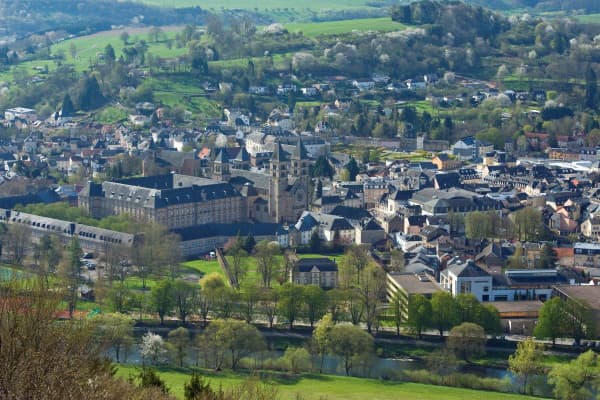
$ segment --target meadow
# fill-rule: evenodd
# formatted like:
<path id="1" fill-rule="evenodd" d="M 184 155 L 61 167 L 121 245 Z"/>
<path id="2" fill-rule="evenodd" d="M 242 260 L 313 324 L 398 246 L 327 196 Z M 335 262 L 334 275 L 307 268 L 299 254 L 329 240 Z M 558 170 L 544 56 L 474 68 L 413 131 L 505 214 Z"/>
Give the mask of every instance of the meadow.
<path id="1" fill-rule="evenodd" d="M 261 0 L 221 0 L 217 3 L 210 0 L 171 0 L 167 6 L 178 8 L 199 6 L 199 7 L 211 10 L 230 9 L 267 10 L 278 9 L 289 9 L 299 11 L 303 11 L 308 9 L 313 10 L 331 9 L 335 10 L 359 8 L 368 8 L 365 0 L 308 0 L 299 5 L 288 0 L 271 0 L 267 1 Z M 166 5 L 164 0 L 138 0 L 145 4 L 162 7 Z"/>
<path id="2" fill-rule="evenodd" d="M 359 19 L 323 22 L 317 23 L 292 23 L 284 25 L 287 30 L 291 32 L 302 32 L 305 36 L 312 37 L 323 35 L 332 35 L 343 34 L 355 31 L 365 32 L 368 31 L 374 31 L 387 32 L 405 29 L 406 25 L 393 21 L 389 18 L 368 18 L 366 19 Z"/>
<path id="3" fill-rule="evenodd" d="M 576 17 L 578 21 L 586 23 L 596 23 L 594 24 L 600 23 L 600 14 L 589 14 L 587 15 L 581 15 Z"/>
<path id="4" fill-rule="evenodd" d="M 484 398 L 488 400 L 533 400 L 534 397 L 457 388 L 428 385 L 415 383 L 393 382 L 370 379 L 325 375 L 305 375 L 284 379 L 278 379 L 273 382 L 278 385 L 278 400 L 291 400 L 296 399 L 298 394 L 304 395 L 307 400 L 325 398 L 329 400 L 361 400 L 365 399 L 378 400 L 479 400 Z M 183 399 L 183 385 L 190 380 L 190 371 L 167 368 L 161 368 L 158 373 L 166 382 L 172 394 L 178 398 Z M 205 379 L 215 388 L 221 387 L 225 389 L 243 383 L 249 376 L 227 372 L 217 374 L 200 371 Z M 127 378 L 137 372 L 134 366 L 117 365 L 117 376 Z"/>

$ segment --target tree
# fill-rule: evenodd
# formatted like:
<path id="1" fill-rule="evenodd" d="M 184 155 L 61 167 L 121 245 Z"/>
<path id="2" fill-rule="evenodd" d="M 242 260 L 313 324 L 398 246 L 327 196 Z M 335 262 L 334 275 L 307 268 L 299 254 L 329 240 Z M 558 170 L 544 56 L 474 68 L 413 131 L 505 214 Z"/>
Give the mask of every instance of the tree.
<path id="1" fill-rule="evenodd" d="M 110 43 L 106 45 L 104 52 L 104 56 L 109 65 L 112 65 L 116 59 L 115 51 L 112 45 Z"/>
<path id="2" fill-rule="evenodd" d="M 357 176 L 359 172 L 359 168 L 357 163 L 355 159 L 351 158 L 349 162 L 345 167 L 345 168 L 348 172 L 349 176 L 349 181 L 355 181 L 356 177 Z"/>
<path id="3" fill-rule="evenodd" d="M 442 348 L 434 351 L 425 357 L 425 361 L 427 369 L 432 372 L 438 374 L 441 378 L 443 386 L 444 380 L 446 375 L 448 375 L 456 370 L 457 362 L 455 354 L 451 351 L 446 348 Z"/>
<path id="4" fill-rule="evenodd" d="M 552 269 L 556 268 L 556 263 L 558 259 L 556 253 L 551 244 L 545 243 L 542 247 L 539 261 L 538 268 L 545 269 Z"/>
<path id="5" fill-rule="evenodd" d="M 343 359 L 346 375 L 349 376 L 353 365 L 353 361 L 359 356 L 372 353 L 373 349 L 373 337 L 359 327 L 352 325 L 335 325 L 330 332 L 330 336 L 331 352 Z"/>
<path id="6" fill-rule="evenodd" d="M 433 294 L 431 301 L 431 308 L 432 312 L 431 317 L 431 322 L 432 326 L 439 330 L 440 338 L 443 338 L 444 331 L 451 329 L 454 325 L 458 323 L 459 313 L 458 305 L 450 292 L 437 292 Z"/>
<path id="7" fill-rule="evenodd" d="M 167 394 L 169 393 L 169 389 L 166 384 L 164 380 L 162 380 L 158 374 L 155 369 L 146 367 L 144 366 L 138 375 L 138 379 L 140 388 L 155 388 L 159 389 L 162 393 Z"/>
<path id="8" fill-rule="evenodd" d="M 599 378 L 600 367 L 597 354 L 590 350 L 578 356 L 575 360 L 568 363 L 560 363 L 553 366 L 548 376 L 548 382 L 554 386 L 553 392 L 557 399 L 562 400 L 585 400 L 595 398 L 600 383 Z"/>
<path id="9" fill-rule="evenodd" d="M 61 116 L 64 117 L 70 117 L 74 115 L 75 113 L 75 109 L 72 101 L 70 95 L 66 93 L 63 98 L 62 104 L 61 107 Z"/>
<path id="10" fill-rule="evenodd" d="M 200 281 L 200 285 L 202 289 L 200 294 L 199 309 L 205 325 L 206 325 L 209 312 L 212 310 L 216 302 L 221 289 L 225 287 L 225 283 L 221 275 L 215 272 L 216 273 L 211 273 L 203 277 Z"/>
<path id="11" fill-rule="evenodd" d="M 113 349 L 117 363 L 120 363 L 120 356 L 122 351 L 126 352 L 133 344 L 133 330 L 134 322 L 132 318 L 126 315 L 118 313 L 112 314 L 99 314 L 93 317 L 92 322 L 96 329 L 98 338 L 104 346 Z"/>
<path id="12" fill-rule="evenodd" d="M 544 303 L 540 309 L 537 323 L 534 329 L 533 333 L 536 338 L 550 338 L 552 341 L 552 345 L 554 346 L 557 338 L 561 337 L 565 331 L 565 318 L 566 320 L 565 304 L 563 300 L 558 297 L 554 297 Z"/>
<path id="13" fill-rule="evenodd" d="M 83 77 L 79 85 L 78 96 L 78 109 L 88 111 L 101 107 L 106 101 L 95 75 L 87 75 L 89 76 Z"/>
<path id="14" fill-rule="evenodd" d="M 272 328 L 277 312 L 279 308 L 278 304 L 279 302 L 279 290 L 269 289 L 262 291 L 259 302 L 260 309 L 262 313 L 267 319 L 270 328 Z"/>
<path id="15" fill-rule="evenodd" d="M 124 45 L 128 45 L 129 40 L 130 36 L 128 32 L 126 31 L 125 31 L 121 33 L 119 37 L 121 41 L 122 41 Z"/>
<path id="16" fill-rule="evenodd" d="M 598 94 L 597 91 L 597 77 L 595 72 L 593 68 L 589 65 L 586 71 L 585 76 L 585 106 L 590 109 L 595 110 L 597 107 Z"/>
<path id="17" fill-rule="evenodd" d="M 530 207 L 526 207 L 514 213 L 513 221 L 518 240 L 525 241 L 534 241 L 540 238 L 544 233 L 544 225 L 541 212 L 534 208 Z"/>
<path id="18" fill-rule="evenodd" d="M 371 333 L 374 325 L 378 322 L 379 314 L 381 309 L 382 301 L 385 297 L 386 291 L 386 279 L 385 272 L 377 265 L 371 261 L 361 272 L 360 285 L 354 289 L 357 293 L 362 304 L 362 308 L 364 313 L 364 320 L 367 326 L 368 333 Z"/>
<path id="19" fill-rule="evenodd" d="M 191 377 L 189 383 L 184 383 L 184 400 L 212 400 L 215 395 L 211 388 L 209 383 L 205 382 L 201 376 L 195 372 L 193 372 Z"/>
<path id="20" fill-rule="evenodd" d="M 465 322 L 450 330 L 447 344 L 449 349 L 455 353 L 457 357 L 469 362 L 469 358 L 485 355 L 485 344 L 487 339 L 483 328 L 475 323 Z"/>
<path id="21" fill-rule="evenodd" d="M 215 315 L 219 318 L 224 319 L 228 319 L 233 317 L 234 310 L 237 303 L 239 292 L 229 286 L 225 286 L 215 291 L 214 295 L 213 306 Z"/>
<path id="22" fill-rule="evenodd" d="M 0 359 L 3 365 L 0 369 L 1 397 L 5 399 L 83 399 L 96 400 L 119 399 L 140 399 L 151 398 L 155 400 L 161 400 L 169 398 L 159 391 L 148 389 L 139 389 L 123 379 L 115 379 L 111 363 L 106 361 L 103 344 L 96 339 L 94 326 L 79 320 L 62 321 L 57 323 L 56 316 L 62 297 L 59 291 L 46 285 L 44 280 L 27 279 L 19 282 L 6 282 L 0 285 L 0 297 L 2 305 L 0 309 L 0 339 Z M 22 299 L 19 301 L 5 301 L 8 299 Z"/>
<path id="23" fill-rule="evenodd" d="M 259 288 L 254 281 L 249 281 L 242 285 L 239 292 L 240 304 L 240 313 L 242 317 L 247 323 L 251 323 L 254 319 L 254 316 L 256 312 L 256 309 L 261 297 L 261 293 Z"/>
<path id="24" fill-rule="evenodd" d="M 163 338 L 159 335 L 155 334 L 151 332 L 149 332 L 142 337 L 142 341 L 140 346 L 140 350 L 143 362 L 148 361 L 152 364 L 160 364 L 165 362 L 165 358 L 167 353 L 164 342 Z"/>
<path id="25" fill-rule="evenodd" d="M 313 328 L 315 322 L 321 318 L 326 311 L 327 307 L 327 297 L 325 291 L 320 287 L 316 285 L 309 285 L 304 288 L 303 296 L 306 310 L 306 317 L 308 318 L 311 328 Z"/>
<path id="26" fill-rule="evenodd" d="M 264 240 L 256 244 L 256 252 L 255 256 L 257 264 L 257 269 L 261 278 L 261 281 L 264 288 L 270 288 L 272 280 L 276 277 L 277 271 L 279 264 L 278 256 L 280 255 L 281 251 L 278 244 L 275 242 L 271 242 Z"/>
<path id="27" fill-rule="evenodd" d="M 178 316 L 182 323 L 185 326 L 187 318 L 197 307 L 199 299 L 199 286 L 182 280 L 176 280 L 172 286 L 172 293 L 174 300 L 175 307 L 177 311 Z"/>
<path id="28" fill-rule="evenodd" d="M 289 282 L 285 282 L 279 289 L 279 299 L 278 308 L 280 316 L 284 318 L 289 325 L 289 330 L 293 329 L 293 324 L 299 315 L 305 300 L 304 290 L 303 286 Z"/>
<path id="29" fill-rule="evenodd" d="M 282 358 L 282 361 L 288 371 L 294 374 L 298 374 L 309 370 L 311 365 L 310 355 L 307 350 L 301 347 L 287 347 Z"/>
<path id="30" fill-rule="evenodd" d="M 595 327 L 596 323 L 589 307 L 584 303 L 577 300 L 567 299 L 564 303 L 565 315 L 564 321 L 565 333 L 568 337 L 573 338 L 577 346 L 581 345 L 581 340 L 585 338 L 591 338 L 595 336 Z"/>
<path id="31" fill-rule="evenodd" d="M 402 325 L 405 321 L 405 311 L 407 307 L 406 298 L 402 295 L 400 291 L 396 291 L 391 298 L 389 304 L 389 309 L 392 313 L 393 322 L 396 329 L 396 335 L 400 337 L 400 330 Z"/>
<path id="32" fill-rule="evenodd" d="M 341 283 L 343 287 L 359 286 L 361 283 L 361 274 L 362 272 L 372 260 L 368 252 L 368 250 L 365 246 L 351 245 L 346 249 L 345 254 L 340 266 Z"/>
<path id="33" fill-rule="evenodd" d="M 319 235 L 319 234 L 315 229 L 311 235 L 309 242 L 309 245 L 308 245 L 310 252 L 315 253 L 319 253 L 321 248 L 321 243 L 322 241 Z"/>
<path id="34" fill-rule="evenodd" d="M 191 340 L 190 339 L 190 333 L 187 328 L 181 327 L 177 328 L 177 329 L 170 331 L 168 335 L 167 344 L 168 348 L 172 354 L 174 359 L 176 360 L 179 367 L 183 367 L 184 363 L 185 357 L 188 353 L 189 348 Z"/>
<path id="35" fill-rule="evenodd" d="M 331 341 L 331 330 L 334 325 L 331 314 L 327 314 L 317 323 L 317 327 L 313 331 L 311 347 L 313 351 L 319 358 L 319 373 L 322 373 L 325 357 L 330 350 L 331 346 L 330 339 Z"/>
<path id="36" fill-rule="evenodd" d="M 121 282 L 114 282 L 109 289 L 106 296 L 108 304 L 111 310 L 118 313 L 122 313 L 126 311 L 128 307 L 128 303 L 132 294 L 131 291 L 127 285 Z"/>
<path id="37" fill-rule="evenodd" d="M 542 360 L 543 350 L 543 345 L 535 342 L 532 338 L 528 338 L 524 341 L 520 342 L 517 346 L 515 353 L 510 356 L 508 362 L 509 366 L 508 370 L 518 378 L 522 383 L 521 393 L 533 395 L 534 386 L 531 381 L 531 379 L 543 372 Z"/>
<path id="38" fill-rule="evenodd" d="M 327 177 L 331 179 L 334 175 L 335 171 L 325 156 L 319 156 L 315 162 L 315 163 L 310 169 L 310 176 L 314 178 L 317 177 Z"/>
<path id="39" fill-rule="evenodd" d="M 25 225 L 17 224 L 10 224 L 4 233 L 3 242 L 3 249 L 6 250 L 12 262 L 17 265 L 21 265 L 24 260 L 31 242 L 31 232 Z"/>
<path id="40" fill-rule="evenodd" d="M 420 340 L 423 330 L 430 324 L 432 312 L 431 302 L 424 296 L 420 294 L 409 296 L 407 326 Z"/>
<path id="41" fill-rule="evenodd" d="M 68 306 L 69 314 L 72 317 L 74 311 L 78 300 L 78 293 L 79 283 L 81 279 L 81 269 L 82 265 L 81 258 L 84 255 L 80 246 L 78 237 L 74 236 L 64 254 L 59 269 L 59 273 L 64 283 L 66 289 L 65 293 Z"/>
<path id="42" fill-rule="evenodd" d="M 390 251 L 390 263 L 389 267 L 391 271 L 396 272 L 401 272 L 404 270 L 405 262 L 405 256 L 403 251 L 399 249 L 394 249 Z"/>
<path id="43" fill-rule="evenodd" d="M 264 349 L 265 345 L 264 340 L 257 328 L 242 321 L 232 320 L 218 320 L 212 322 L 202 335 L 205 345 L 212 354 L 214 361 L 215 368 L 218 369 L 222 366 L 225 357 L 229 358 L 231 368 L 235 371 L 241 359 Z"/>
<path id="44" fill-rule="evenodd" d="M 41 274 L 48 285 L 49 282 L 48 278 L 51 273 L 55 272 L 62 258 L 63 247 L 58 237 L 54 235 L 50 236 L 48 235 L 44 235 L 38 244 L 38 250 L 40 255 L 41 269 Z"/>
<path id="45" fill-rule="evenodd" d="M 164 280 L 157 283 L 155 287 L 153 287 L 150 293 L 151 297 L 151 302 L 152 310 L 159 315 L 161 325 L 165 324 L 164 323 L 164 317 L 172 311 L 175 303 L 173 286 L 172 281 Z"/>
<path id="46" fill-rule="evenodd" d="M 229 273 L 232 279 L 234 287 L 239 288 L 240 283 L 242 279 L 246 272 L 246 260 L 248 253 L 244 248 L 244 242 L 239 235 L 236 238 L 226 244 L 225 249 L 226 254 L 233 260 L 229 263 L 230 269 Z"/>

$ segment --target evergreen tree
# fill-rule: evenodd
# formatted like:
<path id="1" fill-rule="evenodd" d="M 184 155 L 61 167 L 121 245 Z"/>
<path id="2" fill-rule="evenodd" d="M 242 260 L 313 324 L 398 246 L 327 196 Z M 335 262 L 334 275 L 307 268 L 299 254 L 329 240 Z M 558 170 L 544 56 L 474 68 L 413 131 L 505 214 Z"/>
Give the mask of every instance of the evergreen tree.
<path id="1" fill-rule="evenodd" d="M 357 176 L 359 172 L 359 168 L 357 163 L 355 159 L 351 158 L 349 162 L 346 166 L 345 168 L 348 170 L 349 174 L 350 181 L 355 181 L 356 177 Z"/>
<path id="2" fill-rule="evenodd" d="M 69 117 L 75 114 L 75 109 L 72 101 L 70 95 L 66 93 L 63 99 L 62 105 L 61 107 L 62 117 Z"/>
<path id="3" fill-rule="evenodd" d="M 556 267 L 556 263 L 558 258 L 554 249 L 550 244 L 547 243 L 543 245 L 542 250 L 540 256 L 539 263 L 538 267 L 544 269 L 552 269 Z"/>
<path id="4" fill-rule="evenodd" d="M 211 388 L 209 383 L 204 381 L 198 374 L 194 372 L 191 377 L 189 383 L 184 383 L 184 400 L 199 400 L 210 399 L 214 397 L 215 395 L 214 391 Z"/>
<path id="5" fill-rule="evenodd" d="M 80 85 L 78 102 L 79 104 L 79 109 L 86 111 L 92 110 L 98 108 L 104 104 L 106 100 L 101 90 L 98 82 L 95 76 L 89 75 L 83 79 Z"/>
<path id="6" fill-rule="evenodd" d="M 588 66 L 585 75 L 585 107 L 592 109 L 596 109 L 597 105 L 597 78 L 596 74 L 591 66 Z"/>

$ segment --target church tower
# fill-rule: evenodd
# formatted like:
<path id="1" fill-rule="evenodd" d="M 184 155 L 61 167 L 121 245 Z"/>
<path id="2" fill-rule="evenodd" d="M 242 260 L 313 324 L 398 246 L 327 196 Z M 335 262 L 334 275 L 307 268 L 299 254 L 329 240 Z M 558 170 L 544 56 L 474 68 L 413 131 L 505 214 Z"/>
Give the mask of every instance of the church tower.
<path id="1" fill-rule="evenodd" d="M 286 215 L 285 211 L 288 182 L 288 169 L 284 151 L 279 142 L 276 142 L 274 150 L 270 162 L 269 210 L 271 216 L 275 222 L 282 222 Z"/>
<path id="2" fill-rule="evenodd" d="M 230 178 L 230 171 L 229 169 L 230 165 L 226 150 L 222 148 L 218 150 L 218 152 L 213 162 L 213 166 L 212 171 L 213 179 L 227 182 Z"/>

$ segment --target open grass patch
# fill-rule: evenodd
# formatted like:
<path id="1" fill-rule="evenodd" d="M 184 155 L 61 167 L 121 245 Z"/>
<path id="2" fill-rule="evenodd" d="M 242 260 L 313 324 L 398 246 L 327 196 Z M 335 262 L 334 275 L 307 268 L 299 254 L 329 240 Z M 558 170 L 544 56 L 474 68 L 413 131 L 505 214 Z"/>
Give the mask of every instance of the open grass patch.
<path id="1" fill-rule="evenodd" d="M 365 399 L 382 400 L 465 400 L 527 400 L 540 399 L 533 397 L 494 392 L 488 392 L 466 389 L 411 383 L 382 381 L 374 379 L 370 379 L 325 375 L 305 375 L 287 378 L 281 374 L 275 379 L 261 379 L 261 381 L 274 381 L 278 388 L 278 399 L 285 400 L 291 400 L 296 399 L 298 394 L 306 395 L 308 400 L 324 398 L 331 400 L 361 400 Z M 183 400 L 183 385 L 190 380 L 191 370 L 164 368 L 159 368 L 159 374 L 166 382 L 174 396 Z M 201 370 L 200 374 L 215 388 L 221 387 L 225 389 L 238 385 L 248 379 L 248 375 L 229 372 L 217 373 Z M 136 374 L 136 367 L 120 364 L 117 368 L 117 376 L 125 379 Z"/>
<path id="2" fill-rule="evenodd" d="M 358 19 L 335 21 L 331 21 L 315 23 L 296 23 L 286 24 L 285 27 L 289 32 L 302 32 L 305 36 L 312 37 L 323 35 L 343 34 L 358 31 L 362 32 L 371 31 L 387 32 L 401 30 L 407 27 L 400 23 L 391 20 L 391 18 L 369 18 L 367 19 Z"/>
<path id="3" fill-rule="evenodd" d="M 181 264 L 182 268 L 182 272 L 195 273 L 202 277 L 208 274 L 216 273 L 222 276 L 225 281 L 226 279 L 224 273 L 217 260 L 213 260 L 207 261 L 201 259 L 199 260 L 189 261 Z"/>

